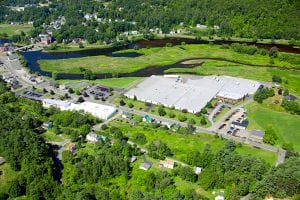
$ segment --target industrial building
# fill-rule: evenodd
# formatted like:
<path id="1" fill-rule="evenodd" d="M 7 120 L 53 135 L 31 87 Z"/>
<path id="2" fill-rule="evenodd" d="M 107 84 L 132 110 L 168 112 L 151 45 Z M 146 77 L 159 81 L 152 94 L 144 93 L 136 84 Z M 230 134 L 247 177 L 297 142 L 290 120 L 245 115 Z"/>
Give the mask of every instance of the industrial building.
<path id="1" fill-rule="evenodd" d="M 171 75 L 159 76 L 153 75 L 126 93 L 125 96 L 129 98 L 137 98 L 138 100 L 154 104 L 161 104 L 167 107 L 175 107 L 175 109 L 181 110 L 185 109 L 191 113 L 198 113 L 212 98 L 218 98 L 225 102 L 234 104 L 235 103 L 242 100 L 245 96 L 255 93 L 261 84 L 256 81 L 233 77 L 223 76 L 183 77 L 176 75 Z"/>
<path id="2" fill-rule="evenodd" d="M 105 105 L 91 102 L 85 102 L 78 104 L 73 103 L 66 101 L 57 100 L 51 99 L 43 99 L 42 102 L 44 107 L 48 108 L 52 106 L 60 109 L 61 110 L 79 111 L 83 111 L 101 119 L 108 119 L 118 110 L 112 106 Z"/>

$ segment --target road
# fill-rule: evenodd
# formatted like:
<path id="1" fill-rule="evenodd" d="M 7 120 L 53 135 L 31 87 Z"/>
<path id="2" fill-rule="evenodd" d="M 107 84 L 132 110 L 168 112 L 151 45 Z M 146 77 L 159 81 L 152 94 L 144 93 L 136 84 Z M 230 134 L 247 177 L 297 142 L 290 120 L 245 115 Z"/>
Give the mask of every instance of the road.
<path id="1" fill-rule="evenodd" d="M 27 79 L 28 73 L 23 69 L 22 69 L 19 61 L 8 61 L 7 56 L 1 56 L 0 58 L 9 71 L 16 76 L 18 80 L 22 83 L 24 87 L 38 86 L 33 83 Z M 222 137 L 228 139 L 239 142 L 259 148 L 265 150 L 274 152 L 279 153 L 278 159 L 276 165 L 284 162 L 285 154 L 285 150 L 268 145 L 255 142 L 242 138 L 236 137 L 226 134 L 221 134 Z M 253 101 L 252 97 L 251 99 L 247 99 L 247 100 L 241 104 L 233 107 L 225 114 L 219 118 L 217 122 L 213 123 L 211 127 L 207 128 L 200 127 L 195 125 L 196 132 L 207 133 L 205 134 L 216 135 L 218 128 L 223 122 L 224 124 L 225 119 L 229 117 L 236 109 L 241 108 Z M 119 111 L 126 112 L 137 115 L 142 116 L 148 115 L 154 119 L 172 124 L 177 124 L 183 127 L 187 127 L 187 123 L 178 121 L 173 119 L 166 118 L 161 116 L 154 115 L 150 113 L 138 110 L 131 109 L 114 105 L 114 104 L 107 102 L 102 102 L 102 104 L 110 105 L 111 106 L 116 107 Z M 62 90 L 55 88 L 50 87 L 46 90 L 52 90 L 58 94 L 64 95 L 67 91 Z M 118 117 L 119 117 L 121 112 L 119 113 L 109 120 L 95 127 L 96 129 L 100 128 L 104 124 L 106 124 Z M 68 94 L 75 102 L 79 96 L 73 94 Z M 100 102 L 95 100 L 90 97 L 89 100 L 90 101 L 98 103 Z"/>

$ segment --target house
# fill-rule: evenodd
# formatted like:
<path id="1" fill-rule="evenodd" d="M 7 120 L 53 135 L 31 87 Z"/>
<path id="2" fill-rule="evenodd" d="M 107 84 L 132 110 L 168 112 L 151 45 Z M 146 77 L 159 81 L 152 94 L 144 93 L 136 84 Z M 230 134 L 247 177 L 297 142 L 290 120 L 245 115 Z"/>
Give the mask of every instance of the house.
<path id="1" fill-rule="evenodd" d="M 130 120 L 132 119 L 132 115 L 126 112 L 123 112 L 122 114 L 122 118 Z"/>
<path id="2" fill-rule="evenodd" d="M 160 162 L 159 166 L 162 167 L 172 169 L 174 168 L 175 162 L 172 160 L 160 160 Z"/>
<path id="3" fill-rule="evenodd" d="M 46 122 L 42 124 L 42 127 L 46 129 L 52 128 L 53 127 L 53 123 L 51 122 Z"/>
<path id="4" fill-rule="evenodd" d="M 146 161 L 142 163 L 139 168 L 146 171 L 150 169 L 152 165 L 152 163 L 147 161 Z"/>
<path id="5" fill-rule="evenodd" d="M 46 34 L 39 34 L 40 42 L 41 44 L 48 45 L 52 43 L 52 37 L 50 35 Z"/>
<path id="6" fill-rule="evenodd" d="M 134 35 L 138 35 L 138 31 L 135 30 L 130 32 L 132 33 L 130 34 Z"/>
<path id="7" fill-rule="evenodd" d="M 293 95 L 289 94 L 283 97 L 285 98 L 285 99 L 289 101 L 293 101 L 297 100 L 297 97 Z"/>
<path id="8" fill-rule="evenodd" d="M 154 119 L 147 115 L 145 115 L 143 119 L 144 122 L 153 123 L 154 121 Z"/>
<path id="9" fill-rule="evenodd" d="M 196 28 L 205 29 L 208 27 L 205 25 L 200 24 L 196 24 Z"/>
<path id="10" fill-rule="evenodd" d="M 249 123 L 249 121 L 248 120 L 244 120 L 241 122 L 235 122 L 237 121 L 232 122 L 232 127 L 236 129 L 238 129 L 245 130 L 247 127 Z"/>
<path id="11" fill-rule="evenodd" d="M 270 193 L 266 195 L 265 200 L 273 200 L 274 199 L 272 195 Z"/>
<path id="12" fill-rule="evenodd" d="M 86 139 L 87 141 L 92 143 L 99 142 L 101 140 L 100 136 L 99 136 L 94 132 L 89 132 L 91 133 L 87 134 Z"/>
<path id="13" fill-rule="evenodd" d="M 67 150 L 71 152 L 71 153 L 75 153 L 75 152 L 78 148 L 78 146 L 76 144 L 72 143 L 71 143 L 67 146 Z"/>
<path id="14" fill-rule="evenodd" d="M 194 170 L 195 174 L 199 175 L 202 171 L 202 168 L 200 167 L 194 167 Z"/>
<path id="15" fill-rule="evenodd" d="M 250 139 L 257 142 L 262 142 L 263 138 L 265 134 L 265 132 L 263 131 L 257 130 L 253 130 L 250 132 L 250 135 L 249 139 Z"/>
<path id="16" fill-rule="evenodd" d="M 224 192 L 222 191 L 220 192 L 219 192 L 218 196 L 215 197 L 215 200 L 224 200 Z"/>
<path id="17" fill-rule="evenodd" d="M 130 160 L 131 163 L 135 162 L 137 160 L 137 156 L 132 156 Z"/>

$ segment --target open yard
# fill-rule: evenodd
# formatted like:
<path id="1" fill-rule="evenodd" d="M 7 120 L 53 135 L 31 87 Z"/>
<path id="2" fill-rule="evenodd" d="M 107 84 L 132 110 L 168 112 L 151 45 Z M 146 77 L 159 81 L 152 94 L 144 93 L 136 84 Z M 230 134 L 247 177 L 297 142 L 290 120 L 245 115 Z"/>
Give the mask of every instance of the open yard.
<path id="1" fill-rule="evenodd" d="M 154 129 L 150 127 L 146 124 L 144 126 L 140 125 L 132 126 L 125 122 L 119 120 L 111 122 L 111 125 L 121 128 L 124 134 L 128 136 L 131 140 L 136 133 L 143 133 L 146 137 L 148 142 L 156 140 L 160 140 L 167 144 L 171 149 L 174 154 L 174 158 L 184 162 L 187 156 L 192 152 L 197 150 L 202 151 L 205 145 L 206 144 L 210 144 L 214 153 L 221 149 L 225 142 L 225 140 L 222 140 L 213 136 L 202 133 L 195 135 L 184 135 L 178 134 L 173 132 L 160 129 Z M 272 165 L 274 165 L 277 158 L 277 154 L 271 152 L 265 151 L 247 146 L 243 145 L 236 150 L 242 154 L 249 154 L 255 157 L 261 158 Z"/>
<path id="2" fill-rule="evenodd" d="M 11 37 L 12 35 L 16 35 L 21 33 L 22 30 L 25 33 L 29 32 L 32 28 L 32 26 L 30 25 L 14 25 L 4 24 L 0 24 L 0 35 L 2 35 L 6 34 L 8 36 L 6 37 Z"/>
<path id="3" fill-rule="evenodd" d="M 119 52 L 135 52 L 143 55 L 142 56 L 134 57 L 112 57 L 103 55 L 90 57 L 53 60 L 40 60 L 39 63 L 44 71 L 55 71 L 59 73 L 80 73 L 80 68 L 84 68 L 89 69 L 96 73 L 123 73 L 134 72 L 149 66 L 162 66 L 172 64 L 184 59 L 195 58 L 215 58 L 226 59 L 247 64 L 264 65 L 269 65 L 270 58 L 268 56 L 256 55 L 251 56 L 247 54 L 240 54 L 230 49 L 222 49 L 220 45 L 180 45 L 182 46 L 150 48 L 145 48 L 138 50 L 129 49 Z M 277 57 L 274 61 L 274 65 L 278 66 L 282 66 L 287 68 L 296 67 L 296 66 L 285 61 L 280 61 Z"/>
<path id="4" fill-rule="evenodd" d="M 249 125 L 249 129 L 258 129 L 265 130 L 268 125 L 272 125 L 278 137 L 277 146 L 281 146 L 284 143 L 293 143 L 294 149 L 300 152 L 300 125 L 299 127 L 300 121 L 300 115 L 294 115 L 284 112 L 278 112 L 257 103 L 252 103 L 246 107 L 248 113 L 247 115 L 249 119 L 250 124 Z"/>

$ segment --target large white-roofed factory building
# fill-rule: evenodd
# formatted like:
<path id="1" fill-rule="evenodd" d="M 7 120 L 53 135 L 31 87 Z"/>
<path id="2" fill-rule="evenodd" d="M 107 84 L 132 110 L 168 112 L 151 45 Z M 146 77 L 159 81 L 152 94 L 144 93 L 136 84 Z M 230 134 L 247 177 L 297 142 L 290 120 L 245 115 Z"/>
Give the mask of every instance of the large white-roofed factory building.
<path id="1" fill-rule="evenodd" d="M 153 75 L 145 80 L 134 88 L 127 92 L 125 96 L 129 98 L 137 98 L 138 100 L 154 104 L 160 104 L 169 107 L 174 107 L 179 110 L 185 109 L 191 113 L 196 113 L 201 111 L 209 101 L 215 97 L 225 102 L 234 104 L 242 100 L 247 95 L 254 94 L 261 85 L 259 82 L 251 80 L 226 76 L 213 76 L 195 77 L 189 78 L 176 75 L 171 75 L 159 76 Z"/>

